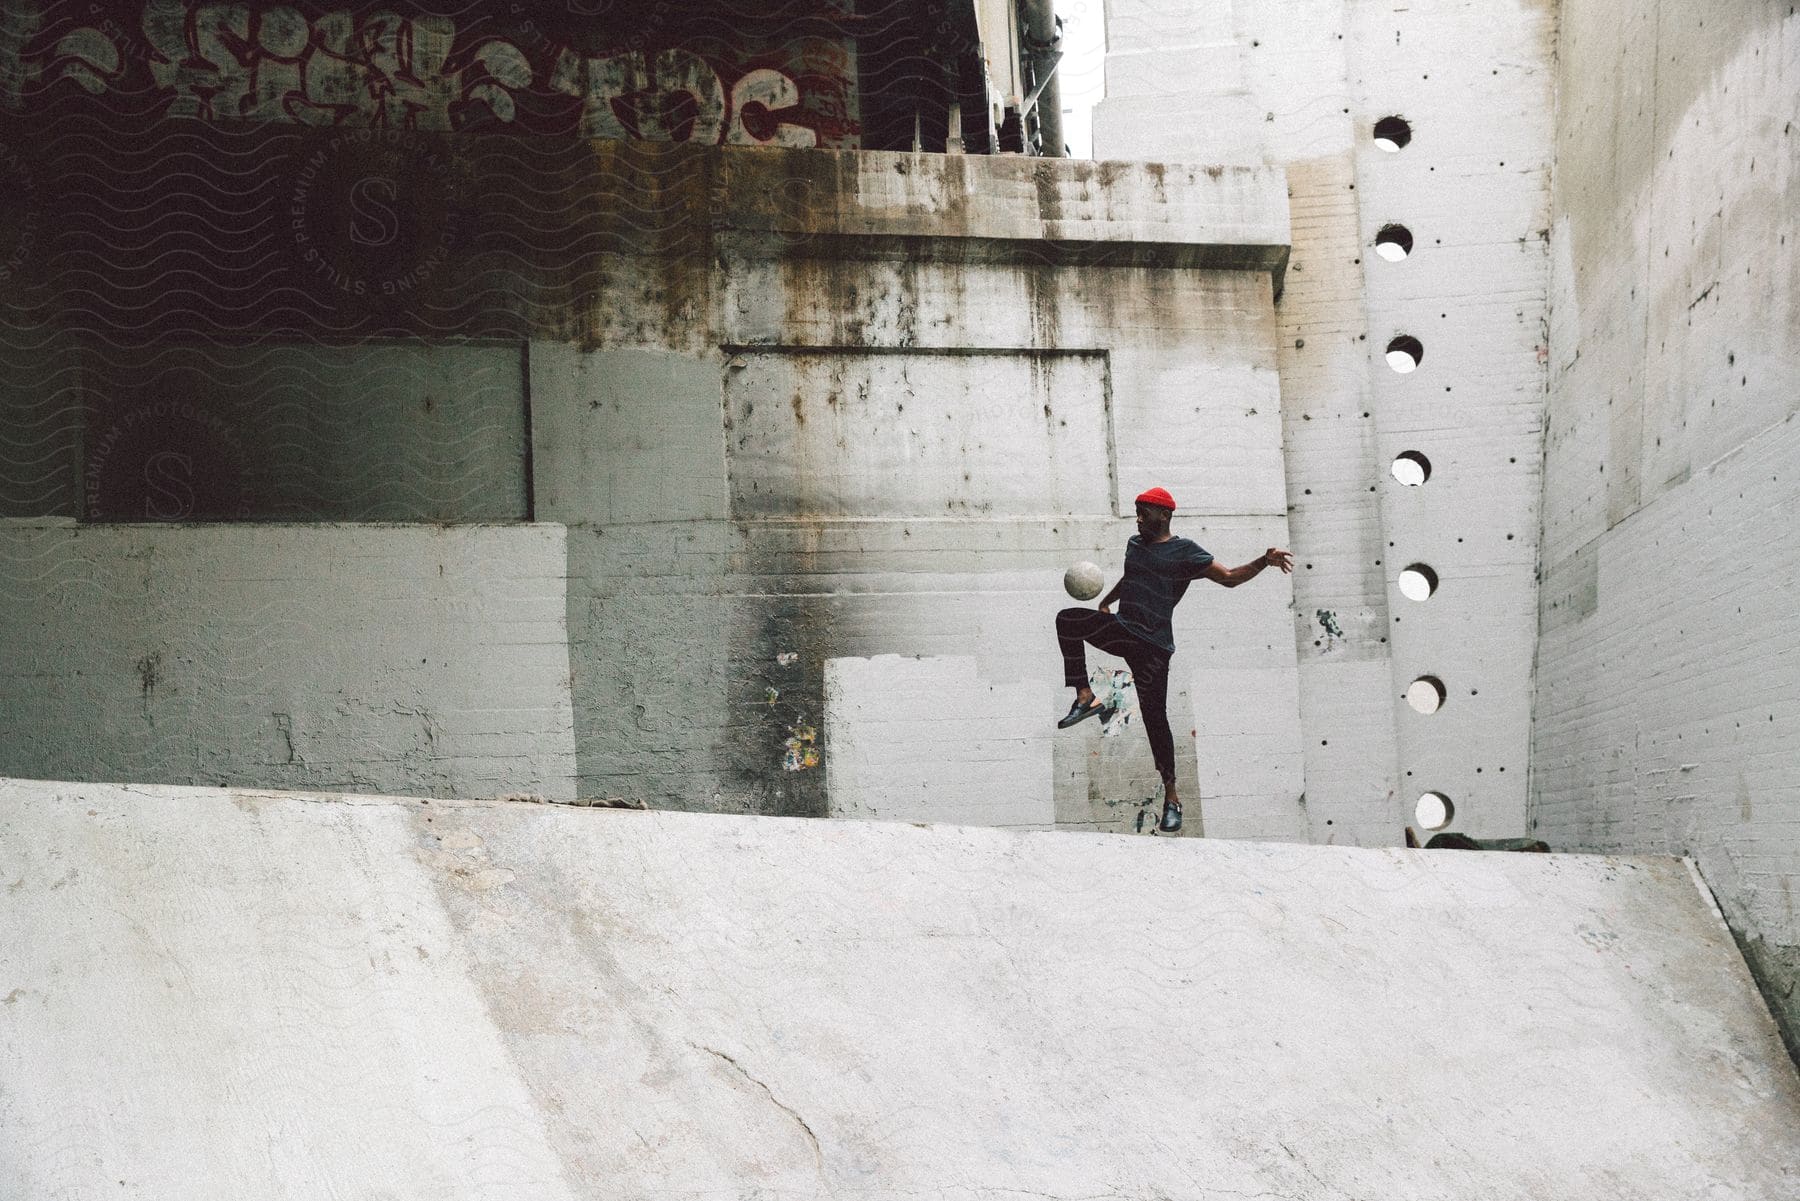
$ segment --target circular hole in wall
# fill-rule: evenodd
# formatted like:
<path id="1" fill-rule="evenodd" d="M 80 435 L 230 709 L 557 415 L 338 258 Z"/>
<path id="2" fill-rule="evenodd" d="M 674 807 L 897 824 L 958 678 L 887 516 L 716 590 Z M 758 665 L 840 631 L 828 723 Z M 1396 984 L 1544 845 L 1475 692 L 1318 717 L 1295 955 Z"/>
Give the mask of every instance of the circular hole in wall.
<path id="1" fill-rule="evenodd" d="M 1391 471 L 1395 479 L 1404 486 L 1413 487 L 1421 485 L 1430 478 L 1431 466 L 1427 457 L 1420 452 L 1406 451 L 1397 456 L 1391 465 Z"/>
<path id="2" fill-rule="evenodd" d="M 1389 261 L 1399 261 L 1406 258 L 1411 252 L 1414 244 L 1412 234 L 1403 224 L 1389 224 L 1380 229 L 1375 240 L 1376 253 L 1383 259 Z"/>
<path id="3" fill-rule="evenodd" d="M 1422 793 L 1415 806 L 1415 818 L 1424 829 L 1434 831 L 1442 830 L 1449 825 L 1454 815 L 1454 807 L 1449 798 L 1441 793 L 1433 791 Z"/>
<path id="4" fill-rule="evenodd" d="M 1386 346 L 1386 362 L 1395 371 L 1403 374 L 1413 372 L 1422 361 L 1423 353 L 1422 343 L 1416 338 L 1409 335 L 1399 335 L 1392 339 Z"/>
<path id="5" fill-rule="evenodd" d="M 1425 601 L 1436 591 L 1439 582 L 1435 571 L 1429 566 L 1422 563 L 1415 563 L 1402 570 L 1398 578 L 1398 585 L 1403 595 L 1414 601 Z"/>
<path id="6" fill-rule="evenodd" d="M 1410 125 L 1403 117 L 1391 115 L 1379 119 L 1373 127 L 1374 143 L 1377 148 L 1391 153 L 1398 151 L 1409 143 L 1412 135 Z"/>
<path id="7" fill-rule="evenodd" d="M 1422 714 L 1433 714 L 1440 708 L 1446 698 L 1446 689 L 1440 679 L 1429 675 L 1419 677 L 1410 684 L 1405 695 L 1408 704 L 1416 711 Z"/>

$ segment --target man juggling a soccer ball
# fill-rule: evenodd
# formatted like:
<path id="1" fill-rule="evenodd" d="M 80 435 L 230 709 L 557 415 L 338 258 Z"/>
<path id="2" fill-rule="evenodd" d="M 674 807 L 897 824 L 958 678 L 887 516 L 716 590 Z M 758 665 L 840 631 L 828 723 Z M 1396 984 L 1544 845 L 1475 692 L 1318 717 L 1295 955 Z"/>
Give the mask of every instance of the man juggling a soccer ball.
<path id="1" fill-rule="evenodd" d="M 1177 504 L 1165 489 L 1155 486 L 1136 497 L 1137 534 L 1128 541 L 1122 577 L 1094 609 L 1068 607 L 1057 613 L 1056 628 L 1064 662 L 1065 683 L 1077 690 L 1074 704 L 1057 725 L 1066 729 L 1097 713 L 1111 716 L 1089 687 L 1084 643 L 1124 659 L 1132 671 L 1141 714 L 1165 795 L 1158 830 L 1171 834 L 1181 829 L 1181 807 L 1176 783 L 1173 742 L 1166 711 L 1169 670 L 1173 653 L 1172 614 L 1192 580 L 1203 578 L 1229 588 L 1245 583 L 1272 565 L 1289 574 L 1294 559 L 1288 551 L 1272 547 L 1252 563 L 1226 569 L 1192 540 L 1171 534 L 1170 525 Z"/>

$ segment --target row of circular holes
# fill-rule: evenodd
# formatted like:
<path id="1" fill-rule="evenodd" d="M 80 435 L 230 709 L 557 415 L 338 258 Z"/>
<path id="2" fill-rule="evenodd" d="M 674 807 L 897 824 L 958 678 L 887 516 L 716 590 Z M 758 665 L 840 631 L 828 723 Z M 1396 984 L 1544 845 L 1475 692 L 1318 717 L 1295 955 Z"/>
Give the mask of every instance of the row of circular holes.
<path id="1" fill-rule="evenodd" d="M 1415 818 L 1427 830 L 1440 830 L 1449 825 L 1455 810 L 1449 797 L 1434 790 L 1423 793 L 1415 806 Z M 1412 708 L 1423 715 L 1437 712 L 1447 696 L 1443 682 L 1434 676 L 1421 676 L 1410 684 L 1404 696 Z M 1423 358 L 1423 346 L 1416 337 L 1402 334 L 1389 341 L 1384 354 L 1389 367 L 1402 375 L 1416 370 Z M 1396 262 L 1407 258 L 1415 243 L 1409 229 L 1398 223 L 1383 226 L 1376 235 L 1375 252 L 1386 261 Z M 1397 581 L 1402 594 L 1414 601 L 1425 601 L 1435 592 L 1439 581 L 1434 570 L 1424 563 L 1414 563 L 1401 572 Z M 1411 141 L 1410 125 L 1401 117 L 1391 116 L 1378 120 L 1373 129 L 1375 147 L 1394 154 Z M 1396 457 L 1391 466 L 1392 475 L 1404 486 L 1420 486 L 1430 478 L 1430 462 L 1421 452 L 1407 451 Z"/>
<path id="2" fill-rule="evenodd" d="M 1411 253 L 1414 243 L 1411 232 L 1403 225 L 1390 223 L 1377 232 L 1376 253 L 1386 261 L 1400 261 Z M 1390 341 L 1386 349 L 1386 359 L 1391 368 L 1400 373 L 1409 373 L 1417 368 L 1423 357 L 1422 343 L 1409 335 L 1400 335 Z M 1390 116 L 1378 120 L 1374 127 L 1374 145 L 1387 152 L 1396 153 L 1411 141 L 1410 125 L 1402 117 Z"/>

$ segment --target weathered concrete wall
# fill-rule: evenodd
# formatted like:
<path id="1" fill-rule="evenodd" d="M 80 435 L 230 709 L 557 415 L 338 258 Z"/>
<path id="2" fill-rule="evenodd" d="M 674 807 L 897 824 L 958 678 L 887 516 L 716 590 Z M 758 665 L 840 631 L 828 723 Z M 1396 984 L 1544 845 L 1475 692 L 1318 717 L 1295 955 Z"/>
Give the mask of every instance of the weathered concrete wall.
<path id="1" fill-rule="evenodd" d="M 434 796 L 487 796 L 526 791 L 563 799 L 574 795 L 575 761 L 565 621 L 565 535 L 561 527 L 109 525 L 7 521 L 0 531 L 0 761 L 7 771 L 61 778 L 265 786 L 273 784 L 377 792 L 403 788 Z"/>
<path id="2" fill-rule="evenodd" d="M 1329 0 L 1268 4 L 1247 0 L 1176 6 L 1117 0 L 1109 5 L 1108 96 L 1095 113 L 1095 150 L 1104 157 L 1282 165 L 1289 181 L 1294 250 L 1278 312 L 1286 493 L 1299 569 L 1294 588 L 1307 821 L 1312 838 L 1378 844 L 1396 842 L 1420 790 L 1439 789 L 1456 802 L 1454 828 L 1482 836 L 1524 832 L 1541 399 L 1553 22 L 1546 3 L 1387 5 Z M 1419 560 L 1434 566 L 1444 586 L 1423 606 L 1404 599 L 1394 586 L 1399 569 Z M 1444 680 L 1450 703 L 1426 717 L 1399 700 L 1409 682 L 1426 673 Z M 1402 333 L 1421 338 L 1426 351 L 1419 371 L 1397 376 L 1383 361 L 1388 340 Z M 1425 487 L 1403 488 L 1388 471 L 1394 456 L 1408 450 L 1427 454 L 1434 469 Z M 1374 147 L 1373 123 L 1395 113 L 1411 122 L 1412 142 L 1395 155 Z M 1284 729 L 1289 699 L 1275 693 L 1237 724 L 1240 731 Z M 1393 263 L 1374 254 L 1377 232 L 1393 223 L 1411 230 L 1413 254 Z M 1266 488 L 1267 480 L 1246 472 L 1221 481 L 1224 488 Z"/>
<path id="3" fill-rule="evenodd" d="M 583 794 L 629 794 L 658 805 L 815 816 L 830 812 L 822 763 L 788 759 L 805 729 L 825 748 L 825 663 L 881 655 L 971 657 L 1008 706 L 996 719 L 1052 722 L 1060 670 L 1051 625 L 1067 563 L 1089 557 L 1116 571 L 1130 529 L 1128 496 L 1159 482 L 1181 498 L 1181 529 L 1233 563 L 1286 541 L 1272 305 L 1286 265 L 1287 209 L 1280 173 L 1261 167 L 1169 169 L 1154 165 L 414 135 L 360 138 L 273 126 L 253 144 L 240 129 L 189 121 L 174 138 L 196 165 L 155 225 L 130 216 L 161 184 L 150 163 L 122 154 L 118 171 L 93 177 L 61 139 L 33 140 L 43 200 L 81 231 L 25 265 L 0 359 L 41 366 L 43 335 L 18 314 L 29 303 L 56 329 L 127 346 L 253 344 L 273 331 L 300 342 L 453 346 L 526 364 L 532 514 L 567 527 L 567 641 L 578 785 Z M 1231 667 L 1234 689 L 1293 696 L 1286 582 L 1272 575 L 1235 594 L 1204 587 L 1183 613 L 1173 708 L 1195 824 L 1214 831 L 1303 838 L 1296 727 L 1208 766 L 1237 782 L 1288 772 L 1273 801 L 1243 783 L 1215 804 L 1195 782 L 1194 738 L 1191 669 Z M 1020 776 L 1054 776 L 1059 814 L 1125 829 L 1151 785 L 1148 747 L 1135 727 L 1086 765 L 1033 738 L 1016 747 Z M 384 256 L 369 256 L 341 220 L 360 177 L 392 180 L 399 230 Z M 243 221 L 243 259 L 269 264 L 252 284 L 235 256 L 219 262 L 215 209 Z M 173 270 L 192 283 L 178 307 L 126 304 Z M 1257 463 L 1258 491 L 1225 486 L 1244 463 Z M 20 421 L 20 446 L 37 430 L 35 410 Z M 227 170 L 246 155 L 250 185 Z"/>
<path id="4" fill-rule="evenodd" d="M 1181 496 L 1188 531 L 1239 562 L 1284 537 L 1280 487 L 1234 496 L 1217 487 L 1219 461 L 1277 462 L 1270 281 L 1285 257 L 1280 196 L 1260 170 L 1164 172 L 1160 168 L 867 154 L 774 161 L 727 158 L 720 252 L 687 274 L 647 259 L 664 323 L 609 321 L 600 346 L 533 343 L 531 389 L 541 515 L 571 524 L 570 620 L 583 792 L 632 791 L 657 805 L 819 815 L 838 810 L 827 780 L 876 780 L 888 742 L 940 740 L 946 729 L 928 717 L 910 726 L 910 700 L 896 692 L 890 714 L 863 699 L 857 724 L 892 727 L 885 741 L 832 730 L 825 677 L 828 662 L 890 655 L 971 658 L 992 707 L 965 715 L 968 732 L 939 761 L 971 755 L 1026 780 L 1049 779 L 1055 757 L 1057 818 L 1125 829 L 1136 814 L 1117 804 L 1153 777 L 1141 731 L 1116 741 L 1126 771 L 1064 760 L 1062 743 L 991 736 L 977 727 L 1051 722 L 1060 712 L 1052 614 L 1062 605 L 1061 570 L 1078 557 L 1117 567 L 1130 528 L 1121 499 L 1158 480 Z M 1291 675 L 1284 590 L 1271 586 L 1192 603 L 1178 636 L 1187 648 L 1243 641 L 1245 670 Z M 1181 724 L 1183 772 L 1191 783 L 1193 724 Z M 1301 828 L 1264 819 L 1256 830 L 1294 838 Z M 1173 711 L 1192 712 L 1186 679 L 1178 677 Z M 1221 798 L 1217 826 L 1232 829 L 1231 805 Z"/>
<path id="5" fill-rule="evenodd" d="M 1001 518 L 1114 512 L 1118 509 L 1111 434 L 1112 410 L 1107 356 L 1103 352 L 936 354 L 902 350 L 874 354 L 852 348 L 822 353 L 750 346 L 732 356 L 723 384 L 732 516 L 741 520 L 796 516 L 837 518 L 924 517 L 963 513 Z"/>
<path id="6" fill-rule="evenodd" d="M 1774 1201 L 1793 1196 L 1800 1155 L 1800 1087 L 1728 934 L 1681 861 L 1285 846 L 1208 839 L 1164 844 L 1101 836 L 451 802 L 4 781 L 0 789 L 0 924 L 7 932 L 0 1024 L 0 1193 L 23 1198 L 490 1198 L 721 1197 L 756 1187 L 781 1198 L 1280 1197 L 1311 1201 L 1403 1194 L 1417 1201 L 1685 1201 L 1708 1196 Z"/>
<path id="7" fill-rule="evenodd" d="M 1422 789 L 1444 792 L 1456 807 L 1452 828 L 1483 837 L 1525 833 L 1532 650 L 1536 639 L 1536 528 L 1541 486 L 1549 188 L 1553 137 L 1555 6 L 1547 0 L 1485 1 L 1394 11 L 1370 2 L 1353 7 L 1355 96 L 1364 120 L 1357 151 L 1360 245 L 1368 318 L 1384 553 L 1380 556 L 1388 588 L 1401 792 L 1409 819 Z M 1423 604 L 1403 597 L 1394 585 L 1398 570 L 1415 562 L 1431 566 L 1442 584 Z M 1425 347 L 1420 368 L 1402 376 L 1383 363 L 1382 350 L 1395 335 L 1415 335 Z M 1368 133 L 1373 121 L 1396 112 L 1409 121 L 1413 139 L 1396 154 L 1377 149 Z M 1413 680 L 1427 674 L 1441 681 L 1447 697 L 1437 713 L 1421 714 L 1399 699 Z M 1395 263 L 1370 252 L 1380 228 L 1402 222 L 1415 240 L 1412 255 Z M 1430 479 L 1420 487 L 1400 486 L 1389 470 L 1396 456 L 1411 450 L 1431 462 Z"/>
<path id="8" fill-rule="evenodd" d="M 883 657 L 831 659 L 825 664 L 821 744 L 831 816 L 1047 830 L 1055 824 L 1051 741 L 1056 731 L 1043 717 L 1043 682 L 1034 679 L 998 685 L 979 678 L 973 657 Z M 804 731 L 790 743 L 788 763 L 803 764 L 816 739 Z"/>
<path id="9" fill-rule="evenodd" d="M 579 706 L 597 713 L 624 697 L 648 707 L 637 726 L 582 722 L 584 788 L 615 790 L 629 777 L 656 803 L 690 805 L 697 796 L 742 811 L 825 813 L 821 779 L 808 772 L 779 772 L 795 729 L 819 723 L 826 660 L 889 654 L 975 656 L 981 678 L 999 684 L 1038 682 L 1036 718 L 1053 719 L 1060 671 L 1051 624 L 1067 562 L 1090 557 L 1117 573 L 1130 525 L 1117 498 L 1160 480 L 1197 513 L 1179 526 L 1235 563 L 1284 538 L 1280 491 L 1227 498 L 1217 486 L 1217 464 L 1242 456 L 1277 461 L 1267 276 L 1128 268 L 794 261 L 770 268 L 751 261 L 728 267 L 722 348 L 692 352 L 663 376 L 682 388 L 658 404 L 668 417 L 631 435 L 631 454 L 671 467 L 660 489 L 607 505 L 632 520 L 590 530 L 566 507 L 549 511 L 571 523 L 571 619 Z M 646 360 L 644 352 L 569 350 L 565 371 L 533 352 L 535 427 L 563 445 L 554 455 L 605 460 L 614 431 L 633 421 L 612 399 Z M 1216 644 L 1239 645 L 1246 670 L 1291 674 L 1285 590 L 1268 579 L 1260 589 L 1199 591 L 1177 630 L 1185 662 L 1201 662 Z M 752 390 L 759 363 L 794 359 L 823 376 L 819 387 Z M 1107 799 L 1099 782 L 1077 772 L 1058 783 L 1075 798 Z M 1150 776 L 1141 732 L 1122 748 Z M 1263 822 L 1259 831 L 1293 838 L 1302 828 Z M 1191 708 L 1180 676 L 1175 712 Z M 1053 477 L 1062 447 L 1071 465 Z"/>
<path id="10" fill-rule="evenodd" d="M 1789 5 L 1736 2 L 1700 8 L 1642 0 L 1623 5 L 1568 0 L 1562 21 L 1551 325 L 1552 372 L 1543 518 L 1543 588 L 1534 733 L 1533 832 L 1557 845 L 1689 854 L 1698 860 L 1800 1050 L 1800 748 L 1800 662 L 1792 632 L 1792 598 L 1800 573 L 1799 391 L 1800 365 L 1800 20 Z"/>
<path id="11" fill-rule="evenodd" d="M 43 337 L 40 332 L 0 327 L 1 355 L 9 366 L 0 396 L 0 517 L 68 516 L 93 521 L 379 521 L 498 522 L 526 520 L 530 512 L 524 357 L 520 345 L 271 343 L 203 344 L 172 339 L 151 347 L 116 346 L 95 338 Z"/>
<path id="12" fill-rule="evenodd" d="M 574 7 L 481 3 L 408 6 L 400 13 L 373 4 L 298 9 L 266 0 L 225 6 L 190 0 L 10 0 L 0 44 L 0 109 L 42 118 L 79 109 L 124 119 L 277 122 L 336 127 L 578 134 L 585 137 L 735 145 L 857 146 L 859 133 L 856 46 L 846 27 L 847 4 L 818 0 L 799 22 L 793 12 L 769 16 L 726 4 L 643 2 L 624 12 L 603 4 Z M 884 9 L 877 15 L 889 22 L 915 14 Z"/>

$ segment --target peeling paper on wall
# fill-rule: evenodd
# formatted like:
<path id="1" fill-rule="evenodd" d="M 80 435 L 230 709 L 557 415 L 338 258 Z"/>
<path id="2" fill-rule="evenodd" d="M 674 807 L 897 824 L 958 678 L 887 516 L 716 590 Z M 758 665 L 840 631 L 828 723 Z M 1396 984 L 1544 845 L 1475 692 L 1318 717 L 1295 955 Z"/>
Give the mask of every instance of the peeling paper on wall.
<path id="1" fill-rule="evenodd" d="M 1156 833 L 1156 826 L 1160 812 L 1159 808 L 1160 800 L 1156 795 L 1140 799 L 1116 798 L 1106 798 L 1103 802 L 1108 808 L 1116 811 L 1122 808 L 1136 811 L 1125 818 L 1136 834 Z"/>
<path id="2" fill-rule="evenodd" d="M 786 749 L 782 765 L 784 771 L 795 772 L 816 767 L 820 761 L 816 728 L 803 722 L 790 728 L 789 736 L 785 743 Z"/>
<path id="3" fill-rule="evenodd" d="M 1090 673 L 1090 685 L 1096 697 L 1107 707 L 1115 710 L 1114 716 L 1103 723 L 1101 733 L 1103 737 L 1116 737 L 1132 720 L 1138 712 L 1133 677 L 1128 669 L 1103 670 L 1097 669 Z"/>

